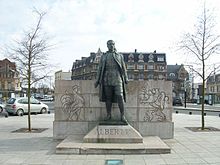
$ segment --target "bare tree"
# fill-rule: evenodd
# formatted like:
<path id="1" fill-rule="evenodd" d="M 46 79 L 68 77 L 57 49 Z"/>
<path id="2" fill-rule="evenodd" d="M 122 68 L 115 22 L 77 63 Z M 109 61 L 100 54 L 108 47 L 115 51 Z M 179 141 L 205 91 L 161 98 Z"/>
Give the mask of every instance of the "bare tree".
<path id="1" fill-rule="evenodd" d="M 19 41 L 15 41 L 15 46 L 9 47 L 8 50 L 9 58 L 15 61 L 17 65 L 17 68 L 19 72 L 23 82 L 26 82 L 27 87 L 28 105 L 28 130 L 31 131 L 31 119 L 30 115 L 31 115 L 30 105 L 31 89 L 31 85 L 42 79 L 47 78 L 50 72 L 49 68 L 47 55 L 51 47 L 52 46 L 48 44 L 48 40 L 42 32 L 41 28 L 43 17 L 45 16 L 46 12 L 40 12 L 34 9 L 34 13 L 37 14 L 37 21 L 36 25 L 27 32 L 24 32 L 24 38 Z"/>
<path id="2" fill-rule="evenodd" d="M 198 17 L 198 21 L 195 25 L 195 32 L 191 33 L 186 33 L 183 38 L 183 39 L 180 43 L 179 47 L 187 52 L 185 53 L 192 55 L 192 57 L 195 57 L 195 63 L 191 63 L 193 67 L 190 68 L 202 79 L 202 96 L 201 101 L 202 107 L 201 112 L 202 122 L 201 129 L 203 130 L 205 129 L 204 112 L 205 87 L 205 84 L 207 80 L 213 73 L 208 67 L 207 63 L 211 56 L 218 54 L 220 51 L 220 43 L 219 41 L 220 35 L 216 34 L 215 29 L 216 25 L 215 20 L 215 18 L 212 12 L 206 8 L 205 3 L 203 9 L 203 10 L 201 15 Z M 194 58 L 191 58 L 191 62 L 192 60 Z"/>

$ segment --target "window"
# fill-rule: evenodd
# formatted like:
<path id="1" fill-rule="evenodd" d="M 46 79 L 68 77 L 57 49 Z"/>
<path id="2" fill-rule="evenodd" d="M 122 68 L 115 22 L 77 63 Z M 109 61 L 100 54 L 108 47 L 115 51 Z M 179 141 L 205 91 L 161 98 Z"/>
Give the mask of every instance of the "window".
<path id="1" fill-rule="evenodd" d="M 128 62 L 134 62 L 134 55 L 132 54 L 131 53 L 128 57 Z"/>
<path id="2" fill-rule="evenodd" d="M 213 85 L 212 90 L 212 92 L 215 92 L 215 87 Z"/>
<path id="3" fill-rule="evenodd" d="M 30 100 L 31 104 L 39 104 L 40 102 L 38 100 L 31 98 Z"/>
<path id="4" fill-rule="evenodd" d="M 26 98 L 18 100 L 18 103 L 24 104 L 28 104 L 28 100 L 29 99 Z"/>
<path id="5" fill-rule="evenodd" d="M 220 92 L 220 86 L 217 86 L 217 92 Z"/>
<path id="6" fill-rule="evenodd" d="M 100 57 L 96 57 L 95 60 L 95 62 L 99 62 L 100 61 Z"/>
<path id="7" fill-rule="evenodd" d="M 152 54 L 150 54 L 148 58 L 149 58 L 148 61 L 149 62 L 154 62 L 154 55 Z"/>
<path id="8" fill-rule="evenodd" d="M 217 97 L 217 101 L 220 101 L 220 97 L 218 95 Z"/>
<path id="9" fill-rule="evenodd" d="M 128 79 L 134 79 L 134 75 L 132 73 L 128 73 Z"/>
<path id="10" fill-rule="evenodd" d="M 164 66 L 159 65 L 158 68 L 159 71 L 163 71 L 164 70 Z"/>
<path id="11" fill-rule="evenodd" d="M 150 65 L 147 65 L 147 69 L 151 70 L 155 68 L 154 67 L 152 64 L 148 64 Z"/>
<path id="12" fill-rule="evenodd" d="M 150 74 L 146 77 L 148 77 L 148 79 L 153 79 L 153 74 Z"/>
<path id="13" fill-rule="evenodd" d="M 139 64 L 137 67 L 137 69 L 145 70 L 144 69 L 144 65 L 143 64 Z"/>
<path id="14" fill-rule="evenodd" d="M 144 62 L 143 58 L 144 60 L 144 58 L 143 54 L 139 54 L 138 58 L 139 58 L 138 62 Z"/>
<path id="15" fill-rule="evenodd" d="M 15 98 L 11 98 L 6 102 L 9 104 L 14 104 L 14 103 L 16 99 Z"/>
<path id="16" fill-rule="evenodd" d="M 135 69 L 134 64 L 127 64 L 127 69 L 134 69 L 134 67 Z"/>
<path id="17" fill-rule="evenodd" d="M 12 85 L 11 82 L 8 82 L 8 89 L 11 90 L 12 89 Z"/>
<path id="18" fill-rule="evenodd" d="M 143 73 L 139 73 L 139 79 L 142 80 L 144 79 L 144 74 Z"/>
<path id="19" fill-rule="evenodd" d="M 163 79 L 165 77 L 162 75 L 163 74 L 159 75 L 159 79 Z"/>
<path id="20" fill-rule="evenodd" d="M 183 89 L 184 87 L 184 82 L 180 84 Z"/>
<path id="21" fill-rule="evenodd" d="M 175 77 L 175 73 L 170 73 L 169 76 L 171 77 Z"/>
<path id="22" fill-rule="evenodd" d="M 162 56 L 158 56 L 157 59 L 157 61 L 164 62 L 164 57 Z"/>

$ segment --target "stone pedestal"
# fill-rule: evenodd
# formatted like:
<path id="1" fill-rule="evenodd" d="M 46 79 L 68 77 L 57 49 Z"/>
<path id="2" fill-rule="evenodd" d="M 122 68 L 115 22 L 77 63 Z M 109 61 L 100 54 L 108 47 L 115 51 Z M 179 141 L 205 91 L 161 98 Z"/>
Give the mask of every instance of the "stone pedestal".
<path id="1" fill-rule="evenodd" d="M 151 136 L 143 137 L 143 143 L 85 143 L 80 140 L 84 137 L 83 136 L 77 135 L 70 135 L 62 141 L 56 148 L 56 153 L 59 154 L 136 154 L 134 155 L 141 154 L 166 154 L 171 152 L 171 151 L 170 147 L 165 144 L 159 137 L 155 136 Z"/>
<path id="2" fill-rule="evenodd" d="M 64 139 L 70 135 L 85 135 L 97 126 L 99 122 L 103 120 L 106 115 L 105 103 L 99 102 L 99 89 L 94 87 L 94 80 L 59 80 L 55 82 L 55 118 L 53 128 L 53 135 L 55 139 Z M 172 121 L 172 85 L 171 81 L 158 80 L 158 81 L 151 80 L 147 81 L 130 81 L 126 87 L 127 95 L 127 101 L 125 104 L 125 115 L 130 125 L 138 131 L 143 137 L 148 136 L 157 136 L 162 139 L 173 138 L 174 123 Z M 112 113 L 112 118 L 115 120 L 119 120 L 120 112 L 117 104 L 113 104 Z"/>
<path id="3" fill-rule="evenodd" d="M 173 138 L 173 129 L 174 125 L 172 121 L 172 84 L 168 81 L 130 81 L 126 87 L 127 91 L 127 101 L 125 104 L 125 116 L 128 121 L 128 125 L 99 125 L 106 115 L 106 109 L 105 104 L 99 101 L 99 89 L 94 89 L 94 81 L 90 80 L 80 80 L 76 81 L 64 80 L 55 81 L 55 117 L 53 131 L 55 139 L 64 139 L 56 148 L 56 153 L 63 154 L 155 154 L 170 153 L 170 148 L 160 139 L 169 138 Z M 117 104 L 113 104 L 112 111 L 112 119 L 118 121 L 120 120 L 120 112 Z"/>
<path id="4" fill-rule="evenodd" d="M 131 125 L 98 125 L 90 131 L 83 139 L 83 142 L 90 143 L 141 143 L 143 142 L 143 138 L 140 134 L 140 133 L 135 130 Z"/>

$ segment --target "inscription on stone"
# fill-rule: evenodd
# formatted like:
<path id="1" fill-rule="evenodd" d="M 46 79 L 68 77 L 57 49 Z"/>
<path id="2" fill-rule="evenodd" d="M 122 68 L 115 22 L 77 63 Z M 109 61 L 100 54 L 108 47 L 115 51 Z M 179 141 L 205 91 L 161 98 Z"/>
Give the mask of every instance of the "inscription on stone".
<path id="1" fill-rule="evenodd" d="M 97 131 L 98 135 L 113 135 L 120 136 L 129 135 L 130 130 L 128 129 L 124 129 L 110 128 L 98 128 Z"/>

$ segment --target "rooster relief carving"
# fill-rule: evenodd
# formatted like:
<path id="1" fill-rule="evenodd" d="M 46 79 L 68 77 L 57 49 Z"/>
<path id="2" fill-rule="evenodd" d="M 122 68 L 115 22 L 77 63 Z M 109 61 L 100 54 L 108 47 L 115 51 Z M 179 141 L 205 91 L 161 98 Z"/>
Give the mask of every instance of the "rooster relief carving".
<path id="1" fill-rule="evenodd" d="M 140 104 L 147 106 L 144 118 L 145 121 L 164 121 L 166 120 L 166 116 L 163 112 L 164 109 L 167 102 L 168 102 L 169 98 L 166 94 L 166 93 L 162 91 L 161 92 L 159 88 L 147 89 L 147 85 L 145 86 L 144 86 L 139 95 L 139 100 Z M 150 109 L 147 109 L 148 108 Z"/>
<path id="2" fill-rule="evenodd" d="M 62 110 L 67 116 L 67 120 L 74 120 L 78 121 L 80 116 L 81 111 L 84 109 L 85 105 L 85 100 L 81 94 L 81 91 L 79 86 L 78 85 L 74 85 L 72 88 L 72 91 L 70 92 L 66 90 L 64 95 L 62 95 L 60 99 L 62 106 Z"/>

